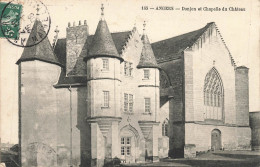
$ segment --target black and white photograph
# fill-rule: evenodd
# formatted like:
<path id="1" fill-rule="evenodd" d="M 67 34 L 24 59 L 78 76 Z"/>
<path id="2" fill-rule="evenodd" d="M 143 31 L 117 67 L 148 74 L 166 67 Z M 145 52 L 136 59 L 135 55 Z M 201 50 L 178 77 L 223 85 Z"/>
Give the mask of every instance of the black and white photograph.
<path id="1" fill-rule="evenodd" d="M 209 0 L 97 0 L 0 0 L 0 7 L 0 160 L 0 167 L 167 167 L 260 167 L 260 21 L 260 0 Z"/>

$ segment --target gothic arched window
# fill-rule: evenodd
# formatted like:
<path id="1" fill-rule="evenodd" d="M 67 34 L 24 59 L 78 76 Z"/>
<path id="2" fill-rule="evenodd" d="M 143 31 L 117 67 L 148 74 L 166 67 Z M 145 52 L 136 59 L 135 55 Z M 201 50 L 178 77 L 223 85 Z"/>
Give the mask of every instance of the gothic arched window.
<path id="1" fill-rule="evenodd" d="M 168 121 L 167 117 L 165 121 L 164 119 L 164 122 L 162 124 L 162 136 L 168 136 Z"/>
<path id="2" fill-rule="evenodd" d="M 220 76 L 217 70 L 213 67 L 207 74 L 205 78 L 204 87 L 204 108 L 205 110 L 204 115 L 205 113 L 204 118 L 206 119 L 223 120 L 223 116 L 224 116 L 223 112 L 224 108 L 224 90 L 222 81 Z"/>

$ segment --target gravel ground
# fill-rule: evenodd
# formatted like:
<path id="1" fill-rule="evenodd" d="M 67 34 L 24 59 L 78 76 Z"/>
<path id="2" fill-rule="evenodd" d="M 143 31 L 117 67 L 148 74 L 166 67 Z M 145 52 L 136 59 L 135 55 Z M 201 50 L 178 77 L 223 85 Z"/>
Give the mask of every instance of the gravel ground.
<path id="1" fill-rule="evenodd" d="M 163 159 L 159 162 L 154 163 L 132 164 L 125 164 L 121 166 L 134 167 L 140 166 L 141 167 L 170 167 L 168 166 L 177 167 L 260 167 L 260 152 L 246 151 L 218 151 L 216 152 L 210 152 L 203 154 L 199 155 L 198 157 L 194 158 L 184 159 L 186 158 L 178 159 L 171 159 L 169 158 Z"/>

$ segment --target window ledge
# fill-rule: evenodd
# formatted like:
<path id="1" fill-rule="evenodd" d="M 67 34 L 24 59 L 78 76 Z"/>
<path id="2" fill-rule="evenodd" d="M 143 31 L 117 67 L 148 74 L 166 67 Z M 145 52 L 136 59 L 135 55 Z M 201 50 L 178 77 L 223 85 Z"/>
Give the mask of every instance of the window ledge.
<path id="1" fill-rule="evenodd" d="M 151 112 L 147 113 L 149 112 L 145 112 L 141 114 L 146 115 L 152 115 L 152 113 Z"/>
<path id="2" fill-rule="evenodd" d="M 131 76 L 125 75 L 124 75 L 124 77 L 129 78 L 133 78 L 132 74 Z"/>
<path id="3" fill-rule="evenodd" d="M 141 80 L 145 81 L 150 80 L 150 78 L 144 78 Z"/>
<path id="4" fill-rule="evenodd" d="M 122 113 L 129 115 L 133 115 L 135 113 L 131 112 L 125 112 L 125 111 Z"/>
<path id="5" fill-rule="evenodd" d="M 204 121 L 205 123 L 216 124 L 222 124 L 225 122 L 221 119 L 215 119 L 205 118 Z"/>
<path id="6" fill-rule="evenodd" d="M 106 107 L 102 106 L 101 109 L 110 109 L 110 107 Z"/>

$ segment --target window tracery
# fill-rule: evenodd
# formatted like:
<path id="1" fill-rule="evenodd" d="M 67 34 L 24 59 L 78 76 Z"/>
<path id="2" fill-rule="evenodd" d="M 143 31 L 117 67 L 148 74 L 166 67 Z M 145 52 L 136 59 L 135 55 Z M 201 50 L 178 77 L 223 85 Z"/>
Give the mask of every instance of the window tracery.
<path id="1" fill-rule="evenodd" d="M 224 94 L 224 90 L 222 81 L 219 74 L 217 70 L 213 67 L 207 74 L 205 78 L 204 87 L 204 97 L 205 115 L 205 119 L 211 119 L 222 120 L 223 118 Z"/>

